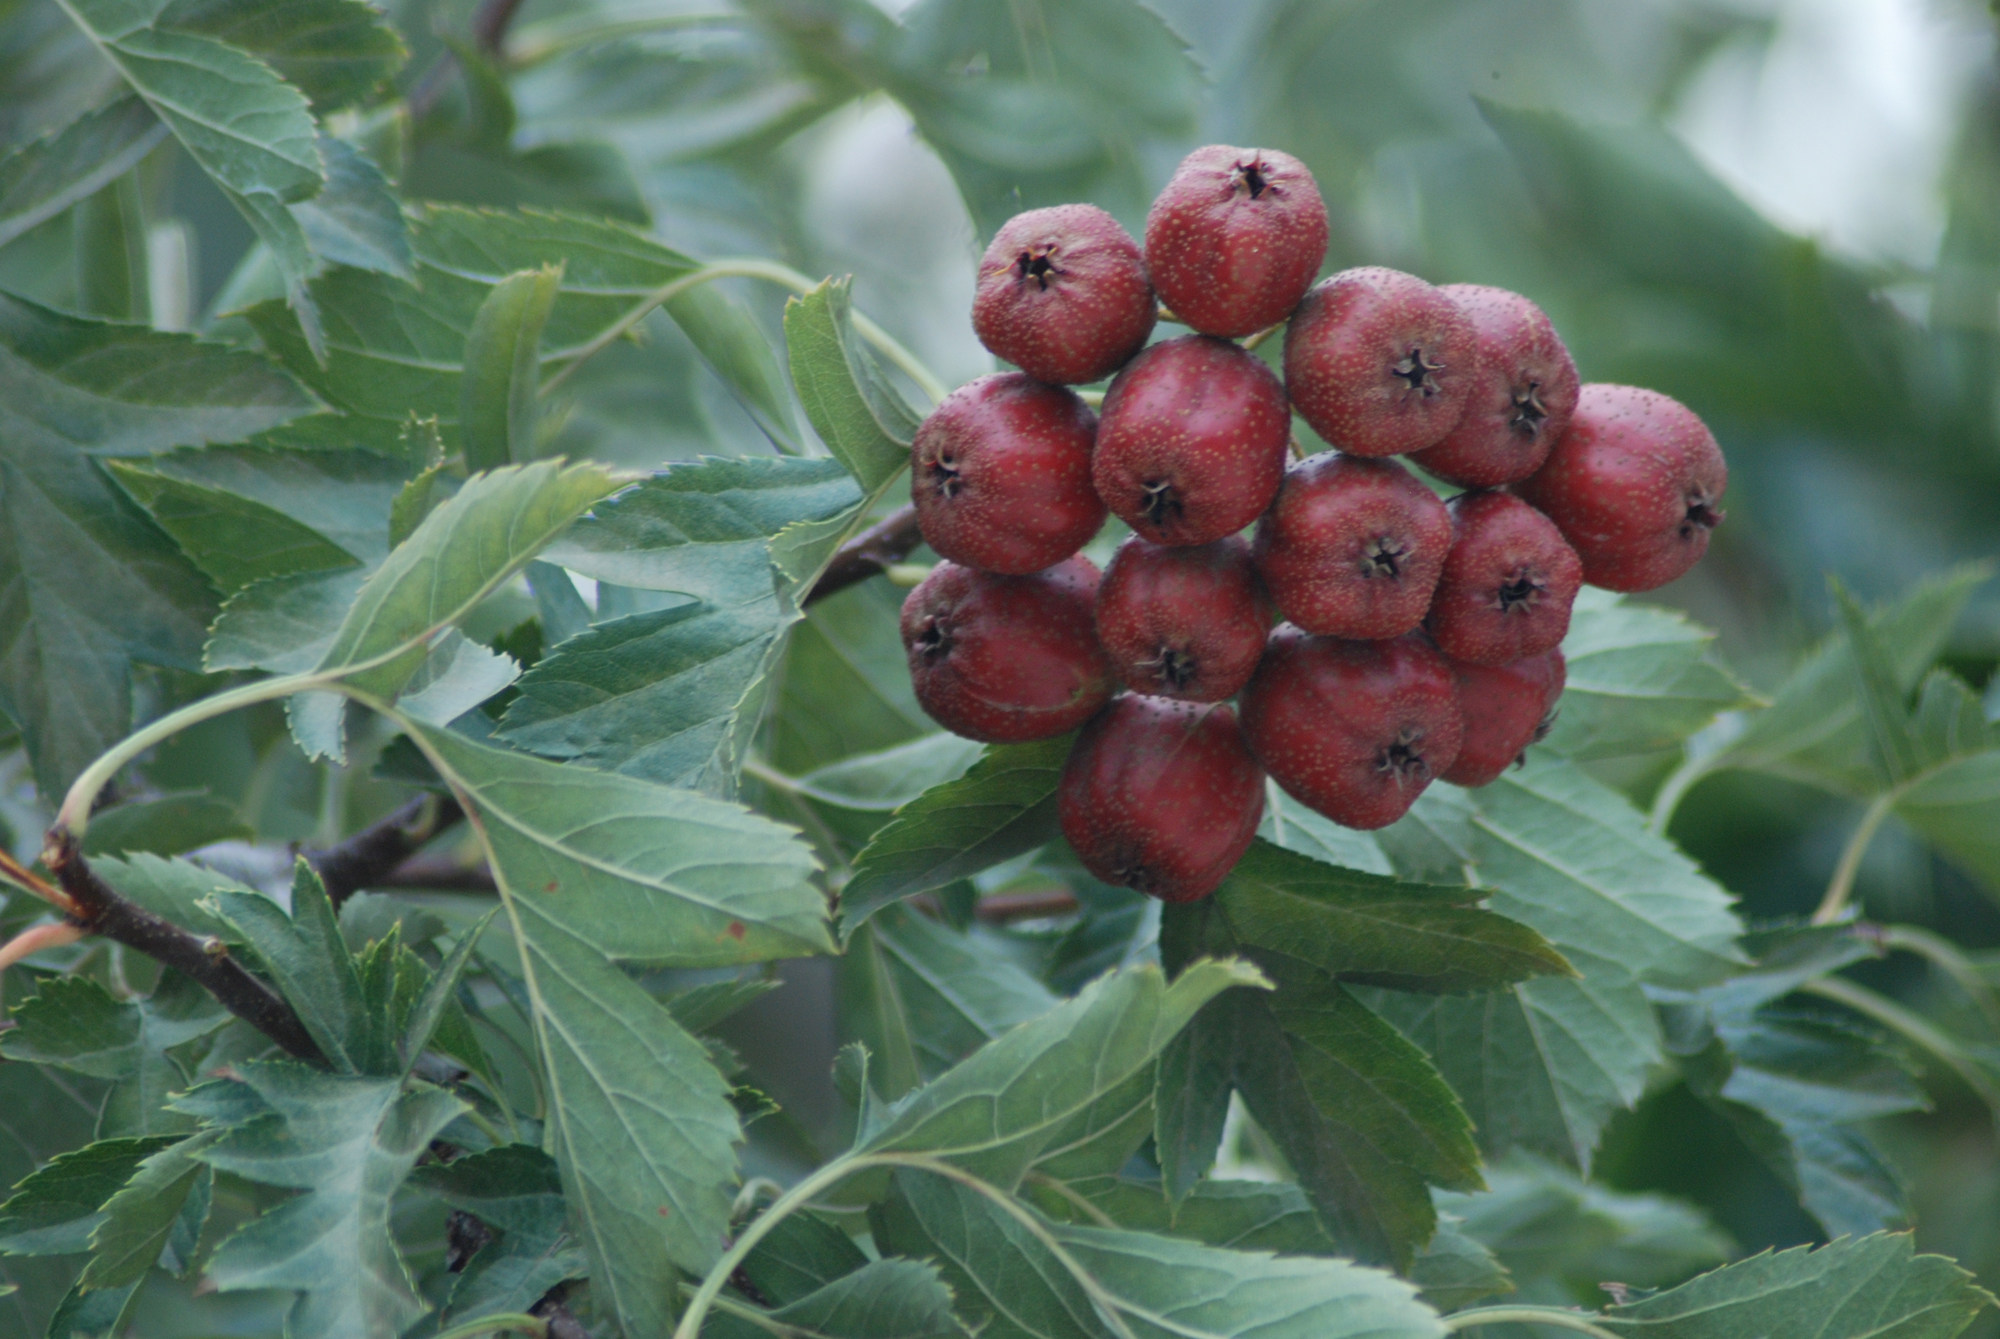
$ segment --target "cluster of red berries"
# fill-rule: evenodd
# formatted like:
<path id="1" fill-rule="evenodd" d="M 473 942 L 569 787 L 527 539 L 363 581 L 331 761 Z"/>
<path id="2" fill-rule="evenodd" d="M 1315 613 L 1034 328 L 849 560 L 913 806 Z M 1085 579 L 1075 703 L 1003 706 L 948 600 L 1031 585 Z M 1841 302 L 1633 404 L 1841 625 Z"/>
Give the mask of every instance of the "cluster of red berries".
<path id="1" fill-rule="evenodd" d="M 1683 574 L 1705 552 L 1727 473 L 1717 442 L 1693 412 L 1655 391 L 1580 382 L 1572 358 L 1543 311 L 1514 292 L 1472 285 L 1436 286 L 1388 268 L 1351 269 L 1313 285 L 1328 244 L 1327 211 L 1305 166 L 1285 153 L 1210 145 L 1187 157 L 1149 212 L 1143 252 L 1108 213 L 1084 204 L 1026 211 L 1004 225 L 981 261 L 972 320 L 986 347 L 1022 370 L 973 380 L 939 404 L 914 438 L 912 492 L 923 535 L 943 560 L 907 598 L 900 621 L 918 701 L 948 730 L 986 742 L 1023 742 L 1084 728 L 1059 785 L 1062 831 L 1097 876 L 1175 902 L 1211 893 L 1247 848 L 1263 814 L 1265 772 L 1297 800 L 1343 825 L 1372 830 L 1399 819 L 1432 780 L 1486 785 L 1544 731 L 1565 678 L 1560 646 L 1581 581 L 1620 591 L 1650 590 Z M 1081 554 L 1110 511 L 1133 529 L 1102 574 Z M 1338 449 L 1287 465 L 1293 411 Z M 1239 340 L 1286 322 L 1282 380 Z M 1195 333 L 1147 346 L 1162 303 Z M 1393 458 L 1400 454 L 1464 492 L 1446 501 Z M 1098 414 L 1066 386 L 1115 374 Z"/>

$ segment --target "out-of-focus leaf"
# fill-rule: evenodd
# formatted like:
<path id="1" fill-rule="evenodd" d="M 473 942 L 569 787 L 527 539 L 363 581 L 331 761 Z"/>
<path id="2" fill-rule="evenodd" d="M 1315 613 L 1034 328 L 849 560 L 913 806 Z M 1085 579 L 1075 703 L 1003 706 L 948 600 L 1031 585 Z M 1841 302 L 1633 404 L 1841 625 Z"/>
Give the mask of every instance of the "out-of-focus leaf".
<path id="1" fill-rule="evenodd" d="M 403 41 L 378 8 L 359 0 L 171 0 L 154 21 L 161 28 L 201 34 L 256 55 L 310 98 L 320 113 L 364 100 L 400 68 L 407 54 Z"/>
<path id="2" fill-rule="evenodd" d="M 459 419 L 466 465 L 478 471 L 527 462 L 535 457 L 539 409 L 541 336 L 562 284 L 561 263 L 511 274 L 491 289 L 474 316 L 465 347 Z"/>
<path id="3" fill-rule="evenodd" d="M 851 756 L 823 766 L 795 780 L 800 794 L 842 808 L 870 811 L 893 811 L 914 800 L 931 788 L 958 779 L 983 754 L 984 745 L 941 731 L 885 750 Z"/>
<path id="4" fill-rule="evenodd" d="M 0 158 L 0 247 L 124 176 L 167 136 L 168 130 L 139 97 L 127 94 Z"/>
<path id="5" fill-rule="evenodd" d="M 83 845 L 85 853 L 92 856 L 109 853 L 140 852 L 169 856 L 226 840 L 248 840 L 254 836 L 236 805 L 199 793 L 162 796 L 156 799 L 130 802 L 95 813 Z"/>
<path id="6" fill-rule="evenodd" d="M 1714 635 L 1671 610 L 1627 602 L 1623 597 L 1588 586 L 1580 591 L 1564 646 L 1567 679 L 1557 723 L 1544 745 L 1551 750 L 1581 760 L 1621 756 L 1669 748 L 1708 723 L 1718 712 L 1750 705 L 1746 691 L 1708 652 Z"/>
<path id="7" fill-rule="evenodd" d="M 851 278 L 826 281 L 810 293 L 787 302 L 785 326 L 793 383 L 810 422 L 825 445 L 870 494 L 907 466 L 909 447 L 919 421 L 852 329 Z"/>
<path id="8" fill-rule="evenodd" d="M 355 145 L 322 133 L 317 143 L 327 170 L 327 184 L 311 199 L 288 207 L 312 253 L 321 260 L 409 279 L 413 277 L 409 230 L 397 196 L 381 169 Z"/>
<path id="9" fill-rule="evenodd" d="M 742 305 L 709 283 L 682 293 L 665 303 L 666 310 L 715 373 L 726 383 L 761 429 L 782 452 L 798 454 L 800 447 L 789 393 L 769 340 Z"/>
<path id="10" fill-rule="evenodd" d="M 822 1219 L 804 1212 L 796 1213 L 775 1225 L 744 1261 L 744 1273 L 761 1293 L 779 1306 L 802 1299 L 830 1283 L 863 1267 L 869 1259 L 846 1233 Z"/>
<path id="11" fill-rule="evenodd" d="M 2000 748 L 1951 760 L 1920 775 L 1898 794 L 1894 808 L 1896 815 L 1940 849 L 1986 881 L 1989 887 L 2000 889 Z"/>

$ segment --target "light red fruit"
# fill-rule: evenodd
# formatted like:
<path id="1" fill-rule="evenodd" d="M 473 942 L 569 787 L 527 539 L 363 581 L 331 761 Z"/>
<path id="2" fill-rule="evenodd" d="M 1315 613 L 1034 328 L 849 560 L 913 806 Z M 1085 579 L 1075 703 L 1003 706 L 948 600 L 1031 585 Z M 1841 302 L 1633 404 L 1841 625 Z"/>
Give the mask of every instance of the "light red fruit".
<path id="1" fill-rule="evenodd" d="M 1134 694 L 1117 699 L 1084 730 L 1065 765 L 1058 791 L 1058 813 L 1064 835 L 1087 869 L 1101 879 L 1170 902 L 1190 902 L 1213 893 L 1252 842 L 1263 810 L 1263 774 L 1246 747 L 1234 713 L 1227 706 L 1202 706 Z"/>
<path id="2" fill-rule="evenodd" d="M 986 376 L 958 388 L 939 405 L 917 430 L 912 449 L 911 494 L 925 541 L 944 558 L 990 571 L 1019 575 L 1042 570 L 1076 553 L 1100 529 L 1107 512 L 1091 484 L 1091 451 L 1096 429 L 1096 416 L 1073 392 L 1014 373 Z"/>
<path id="3" fill-rule="evenodd" d="M 1075 384 L 1093 381 L 1113 373 L 1143 347 L 1156 321 L 1157 305 L 1137 244 L 1109 213 L 1091 204 L 1069 204 L 1019 213 L 1001 227 L 981 259 L 973 308 L 973 329 L 987 349 L 1040 381 Z"/>
<path id="4" fill-rule="evenodd" d="M 1505 492 L 1477 492 L 1460 495 L 1449 504 L 1455 534 L 1425 625 L 1441 651 L 1454 660 L 1478 664 L 1502 664 L 1557 647 L 1567 632 L 1575 596 L 1582 580 L 1582 563 L 1556 526 L 1535 508 Z"/>
<path id="5" fill-rule="evenodd" d="M 1413 462 L 1445 481 L 1468 487 L 1493 487 L 1526 478 L 1538 469 L 1569 424 L 1581 388 L 1575 364 L 1546 314 L 1527 298 L 1507 290 L 1479 285 L 1444 285 L 1439 291 L 1454 300 L 1471 323 L 1478 342 L 1481 367 L 1473 376 L 1464 416 L 1442 441 L 1413 455 Z"/>
<path id="6" fill-rule="evenodd" d="M 1378 266 L 1342 271 L 1312 288 L 1287 326 L 1284 356 L 1285 383 L 1295 407 L 1317 433 L 1336 448 L 1353 455 L 1384 456 L 1417 451 L 1438 443 L 1458 424 L 1480 372 L 1479 341 L 1471 323 L 1447 294 L 1415 276 Z"/>
<path id="7" fill-rule="evenodd" d="M 1424 619 L 1454 534 L 1445 504 L 1397 463 L 1325 452 L 1289 467 L 1273 505 L 1258 524 L 1254 551 L 1257 568 L 1287 620 L 1309 633 L 1367 640 L 1396 637 L 1417 627 Z"/>
<path id="8" fill-rule="evenodd" d="M 1565 664 L 1561 650 L 1552 650 L 1508 664 L 1489 666 L 1453 663 L 1464 720 L 1464 737 L 1457 759 L 1442 775 L 1443 780 L 1464 787 L 1479 787 L 1491 783 L 1552 727 L 1554 708 L 1565 684 Z"/>
<path id="9" fill-rule="evenodd" d="M 1582 559 L 1584 580 L 1620 593 L 1652 590 L 1685 574 L 1707 550 L 1711 530 L 1725 519 L 1719 503 L 1727 485 L 1727 466 L 1715 438 L 1693 412 L 1669 397 L 1651 390 L 1607 384 L 1584 385 L 1571 424 L 1542 469 L 1514 489 L 1553 520 Z"/>
<path id="10" fill-rule="evenodd" d="M 1283 624 L 1272 634 L 1263 663 L 1242 698 L 1243 726 L 1251 752 L 1287 792 L 1311 808 L 1345 826 L 1362 829 L 1383 828 L 1401 817 L 1434 779 L 1452 767 L 1460 750 L 1463 728 L 1457 686 L 1450 665 L 1420 632 L 1387 641 L 1359 642 L 1312 636 Z"/>
<path id="11" fill-rule="evenodd" d="M 1154 345 L 1138 356 L 1113 381 L 1103 403 L 1093 464 L 1094 486 L 1111 510 L 1151 542 L 1174 545 L 1205 544 L 1245 528 L 1267 507 L 1282 478 L 1290 435 L 1290 417 L 1283 385 L 1259 359 L 1229 341 L 1194 334 Z"/>
<path id="12" fill-rule="evenodd" d="M 1198 702 L 1219 702 L 1239 692 L 1258 664 L 1272 620 L 1245 541 L 1233 535 L 1206 545 L 1171 547 L 1152 544 L 1135 535 L 1124 540 L 1107 567 L 1097 593 L 1096 622 L 1099 641 L 1125 685 L 1134 692 Z"/>
<path id="13" fill-rule="evenodd" d="M 1298 159 L 1278 151 L 1211 145 L 1195 150 L 1181 164 L 1153 204 L 1145 228 L 1145 261 L 1159 295 L 1177 318 L 1199 332 L 1224 337 L 1246 336 L 1284 319 L 1298 303 L 1317 274 L 1328 244 L 1327 212 L 1311 174 Z"/>
<path id="14" fill-rule="evenodd" d="M 968 738 L 993 743 L 1025 742 L 1062 734 L 1086 722 L 1112 694 L 1111 676 L 1093 635 L 1092 618 L 1098 571 L 1086 558 L 1074 557 L 1045 571 L 1026 576 L 992 575 L 948 561 L 939 563 L 904 601 L 900 624 L 916 699 L 925 711 L 947 729 Z"/>

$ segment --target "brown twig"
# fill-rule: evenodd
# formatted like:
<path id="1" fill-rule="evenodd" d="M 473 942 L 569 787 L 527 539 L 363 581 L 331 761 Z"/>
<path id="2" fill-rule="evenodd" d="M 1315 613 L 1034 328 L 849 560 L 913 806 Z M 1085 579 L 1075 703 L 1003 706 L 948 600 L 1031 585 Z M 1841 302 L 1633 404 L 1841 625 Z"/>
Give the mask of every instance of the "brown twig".
<path id="1" fill-rule="evenodd" d="M 472 32 L 480 48 L 488 54 L 497 57 L 501 54 L 507 30 L 522 4 L 522 0 L 484 0 L 472 19 Z"/>
<path id="2" fill-rule="evenodd" d="M 548 1339 L 590 1339 L 589 1331 L 566 1305 L 567 1283 L 559 1284 L 528 1310 L 530 1314 L 546 1322 Z"/>
<path id="3" fill-rule="evenodd" d="M 439 833 L 460 821 L 464 814 L 454 798 L 420 794 L 379 821 L 324 850 L 303 853 L 304 857 L 319 875 L 336 910 L 355 892 L 366 887 L 387 886 L 393 873 Z"/>
<path id="4" fill-rule="evenodd" d="M 981 922 L 1003 924 L 1016 920 L 1052 918 L 1076 913 L 1080 905 L 1074 893 L 1064 887 L 1042 891 L 992 894 L 981 899 L 976 906 L 975 915 Z"/>
<path id="5" fill-rule="evenodd" d="M 498 894 L 498 885 L 486 863 L 469 865 L 444 857 L 417 856 L 400 864 L 387 875 L 370 881 L 367 886 L 380 890 L 400 889 L 491 894 Z"/>
<path id="6" fill-rule="evenodd" d="M 231 1012 L 249 1022 L 293 1057 L 324 1065 L 324 1055 L 290 1005 L 233 959 L 221 940 L 199 937 L 125 899 L 93 873 L 74 836 L 60 827 L 48 833 L 42 857 L 72 907 L 69 919 L 78 927 L 144 953 L 165 966 L 178 970 L 204 987 Z"/>
<path id="7" fill-rule="evenodd" d="M 900 508 L 840 548 L 802 603 L 808 605 L 876 575 L 901 562 L 923 540 L 913 505 Z"/>

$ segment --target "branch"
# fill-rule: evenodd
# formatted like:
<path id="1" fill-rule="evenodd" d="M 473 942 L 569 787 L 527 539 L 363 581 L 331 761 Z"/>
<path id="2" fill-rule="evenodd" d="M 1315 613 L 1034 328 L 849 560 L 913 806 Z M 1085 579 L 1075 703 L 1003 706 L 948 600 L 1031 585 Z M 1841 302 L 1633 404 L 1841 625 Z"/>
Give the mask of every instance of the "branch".
<path id="1" fill-rule="evenodd" d="M 324 1066 L 324 1055 L 291 1006 L 232 958 L 222 941 L 197 936 L 123 898 L 91 870 L 73 834 L 59 825 L 48 833 L 42 857 L 73 908 L 70 918 L 79 928 L 137 950 L 193 979 L 207 990 L 232 1013 L 253 1025 L 293 1057 Z"/>
<path id="2" fill-rule="evenodd" d="M 501 54 L 507 30 L 522 4 L 522 0 L 483 0 L 472 21 L 473 35 L 480 48 L 491 56 L 497 57 Z"/>
<path id="3" fill-rule="evenodd" d="M 462 820 L 463 812 L 455 798 L 420 794 L 367 828 L 324 850 L 304 853 L 304 857 L 321 879 L 336 911 L 356 890 L 387 884 L 394 871 L 441 832 Z"/>
<path id="4" fill-rule="evenodd" d="M 802 603 L 808 605 L 885 571 L 890 567 L 903 561 L 922 539 L 914 506 L 908 505 L 897 510 L 840 548 Z"/>

